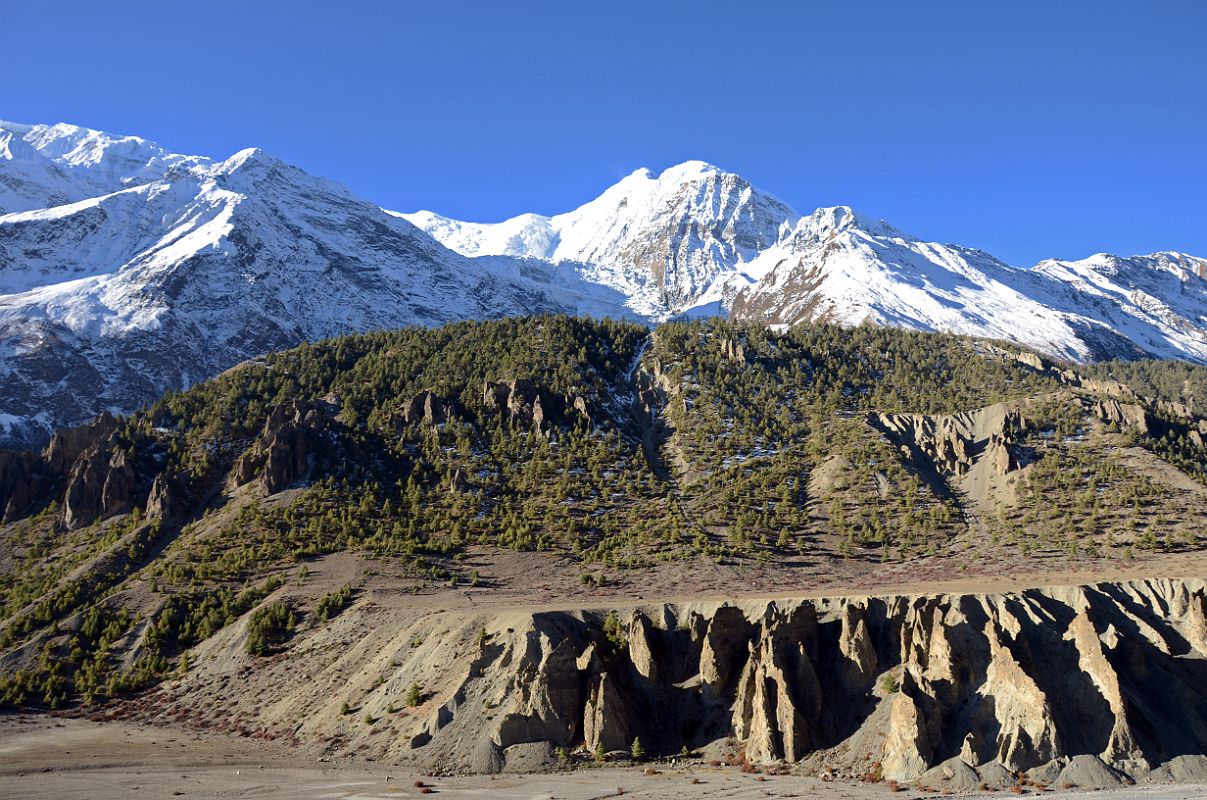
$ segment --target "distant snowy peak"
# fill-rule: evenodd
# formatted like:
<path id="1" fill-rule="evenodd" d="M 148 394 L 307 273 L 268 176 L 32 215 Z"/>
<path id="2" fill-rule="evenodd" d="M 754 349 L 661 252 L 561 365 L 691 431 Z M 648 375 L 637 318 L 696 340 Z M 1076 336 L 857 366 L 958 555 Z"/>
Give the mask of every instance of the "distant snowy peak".
<path id="1" fill-rule="evenodd" d="M 120 136 L 68 124 L 30 125 L 0 121 L 0 213 L 23 211 L 75 202 L 157 180 L 181 171 L 211 164 L 208 158 L 172 153 L 149 141 L 133 136 Z"/>
<path id="2" fill-rule="evenodd" d="M 123 181 L 135 178 L 148 169 L 187 163 L 207 162 L 207 159 L 171 153 L 151 142 L 136 136 L 121 136 L 68 124 L 23 126 L 0 122 L 0 127 L 10 126 L 22 132 L 22 139 L 43 156 L 66 166 L 105 173 Z"/>
<path id="3" fill-rule="evenodd" d="M 867 235 L 907 241 L 918 241 L 914 237 L 900 231 L 884 221 L 871 218 L 857 212 L 848 206 L 820 207 L 809 216 L 801 218 L 789 234 L 780 240 L 793 239 L 798 241 L 813 240 L 823 240 L 848 231 L 858 232 Z"/>
<path id="4" fill-rule="evenodd" d="M 1207 361 L 1207 261 L 1174 252 L 1129 258 L 1100 254 L 1078 262 L 1046 261 L 1029 270 L 1011 267 L 974 248 L 920 241 L 881 222 L 870 221 L 844 207 L 821 209 L 800 221 L 790 234 L 760 254 L 745 270 L 754 283 L 735 293 L 730 312 L 735 319 L 784 326 L 820 321 L 849 325 L 876 324 L 1010 340 L 1053 355 L 1077 361 L 1149 355 Z"/>
<path id="5" fill-rule="evenodd" d="M 655 174 L 646 169 L 636 170 L 575 211 L 550 217 L 530 214 L 493 224 L 466 223 L 427 212 L 403 215 L 443 244 L 465 255 L 502 254 L 566 265 L 588 282 L 605 286 L 627 297 L 628 309 L 652 319 L 730 314 L 736 319 L 788 326 L 812 320 L 848 325 L 873 323 L 1010 340 L 1073 361 L 1151 355 L 1207 361 L 1207 261 L 1174 252 L 1131 258 L 1100 254 L 1081 261 L 1046 261 L 1029 270 L 1011 267 L 978 249 L 924 241 L 845 206 L 821 208 L 802 218 L 776 198 L 758 191 L 738 175 L 693 160 Z"/>
<path id="6" fill-rule="evenodd" d="M 1053 275 L 1063 275 L 1065 279 L 1093 281 L 1103 279 L 1122 282 L 1138 288 L 1150 286 L 1155 282 L 1175 282 L 1179 285 L 1201 287 L 1207 279 L 1207 259 L 1171 251 L 1140 256 L 1124 257 L 1106 253 L 1099 253 L 1077 261 L 1051 259 L 1040 262 L 1034 269 Z"/>
<path id="7" fill-rule="evenodd" d="M 555 236 L 550 218 L 534 214 L 525 214 L 497 223 L 470 223 L 447 218 L 429 211 L 410 213 L 387 212 L 413 224 L 450 249 L 468 257 L 499 255 L 548 260 Z"/>
<path id="8" fill-rule="evenodd" d="M 471 256 L 495 254 L 578 264 L 585 277 L 631 296 L 630 308 L 659 319 L 697 304 L 722 273 L 731 272 L 780 239 L 799 218 L 784 202 L 757 190 L 739 176 L 698 160 L 670 167 L 656 175 L 648 169 L 638 169 L 604 191 L 600 196 L 572 211 L 550 217 L 527 214 L 494 224 L 460 222 L 426 211 L 401 215 L 453 250 Z"/>
<path id="9" fill-rule="evenodd" d="M 1066 303 L 1098 313 L 1105 325 L 1130 339 L 1143 352 L 1164 357 L 1190 358 L 1207 364 L 1207 259 L 1176 252 L 1162 252 L 1143 256 L 1122 257 L 1109 254 L 1098 254 L 1079 261 L 1048 260 L 1037 265 L 1032 272 L 1064 287 Z"/>
<path id="10" fill-rule="evenodd" d="M 512 315 L 552 312 L 626 317 L 625 296 L 548 264 L 493 256 L 472 260 L 451 251 L 407 221 L 388 214 L 334 182 L 311 175 L 253 147 L 221 161 L 173 156 L 135 137 L 112 137 L 83 129 L 9 125 L 0 166 L 0 195 L 36 200 L 36 207 L 0 214 L 0 446 L 39 444 L 55 426 L 78 423 L 104 410 L 123 411 L 216 374 L 242 360 L 309 341 L 359 331 Z"/>

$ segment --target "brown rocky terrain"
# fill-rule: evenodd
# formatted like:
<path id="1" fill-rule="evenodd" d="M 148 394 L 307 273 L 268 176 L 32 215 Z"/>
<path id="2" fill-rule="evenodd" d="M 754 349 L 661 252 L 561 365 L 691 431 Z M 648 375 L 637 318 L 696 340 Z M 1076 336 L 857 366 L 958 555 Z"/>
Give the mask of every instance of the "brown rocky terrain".
<path id="1" fill-rule="evenodd" d="M 549 610 L 527 606 L 436 609 L 371 590 L 331 622 L 302 629 L 280 655 L 257 659 L 245 653 L 246 623 L 229 626 L 196 649 L 188 675 L 107 713 L 152 723 L 231 732 L 292 745 L 300 752 L 401 764 L 417 770 L 458 773 L 531 772 L 592 761 L 597 753 L 622 760 L 637 738 L 650 755 L 745 764 L 774 771 L 892 781 L 946 789 L 1009 788 L 1023 780 L 1064 788 L 1207 780 L 1207 590 L 1201 579 L 1148 579 L 995 593 L 938 593 L 615 604 L 611 607 Z M 419 687 L 417 706 L 406 703 L 411 687 Z"/>

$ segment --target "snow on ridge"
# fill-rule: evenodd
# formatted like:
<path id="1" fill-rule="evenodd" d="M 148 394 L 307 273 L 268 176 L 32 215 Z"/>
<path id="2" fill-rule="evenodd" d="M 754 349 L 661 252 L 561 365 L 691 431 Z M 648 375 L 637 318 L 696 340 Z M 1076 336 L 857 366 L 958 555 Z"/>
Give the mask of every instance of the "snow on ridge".
<path id="1" fill-rule="evenodd" d="M 343 188 L 252 147 L 221 160 L 167 153 L 151 142 L 67 126 L 0 125 L 0 238 L 9 261 L 0 272 L 0 375 L 0 415 L 25 418 L 14 409 L 44 408 L 27 421 L 35 427 L 79 419 L 100 408 L 131 408 L 167 387 L 180 387 L 263 352 L 350 331 L 552 311 L 655 321 L 722 314 L 779 327 L 817 319 L 849 324 L 873 323 L 1012 340 L 1060 357 L 1078 360 L 1148 354 L 1207 362 L 1207 261 L 1177 251 L 1125 258 L 1100 253 L 1080 261 L 1049 260 L 1027 269 L 1011 267 L 974 248 L 925 242 L 844 206 L 821 208 L 804 217 L 740 176 L 701 161 L 633 172 L 576 209 L 553 216 L 525 214 L 495 223 L 467 223 L 424 210 L 406 215 L 380 209 Z"/>
<path id="2" fill-rule="evenodd" d="M 666 168 L 656 176 L 648 167 L 635 170 L 578 208 L 551 217 L 528 213 L 497 223 L 462 222 L 428 211 L 400 215 L 455 251 L 467 256 L 506 255 L 572 265 L 587 279 L 630 296 L 629 308 L 661 320 L 695 304 L 724 273 L 728 273 L 780 238 L 799 217 L 786 203 L 758 190 L 737 175 L 702 161 L 690 161 Z"/>

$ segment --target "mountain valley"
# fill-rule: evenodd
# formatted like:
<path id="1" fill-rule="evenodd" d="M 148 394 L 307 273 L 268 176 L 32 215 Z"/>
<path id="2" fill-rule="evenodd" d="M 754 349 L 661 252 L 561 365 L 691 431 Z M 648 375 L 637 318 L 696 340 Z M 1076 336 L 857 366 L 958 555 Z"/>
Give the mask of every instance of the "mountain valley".
<path id="1" fill-rule="evenodd" d="M 975 248 L 924 241 L 840 205 L 802 215 L 737 175 L 699 161 L 632 173 L 574 211 L 485 224 L 388 210 L 254 148 L 219 161 L 75 126 L 0 124 L 0 692 L 0 747 L 22 765 L 42 723 L 62 727 L 68 742 L 118 730 L 149 754 L 185 736 L 201 757 L 294 759 L 447 776 L 637 770 L 645 793 L 691 796 L 768 796 L 773 778 L 860 784 L 867 791 L 1026 793 L 1207 780 L 1207 260 L 1175 252 L 1010 266 Z M 306 771 L 316 794 L 341 785 Z M 0 774 L 29 782 L 25 767 L 0 767 Z"/>

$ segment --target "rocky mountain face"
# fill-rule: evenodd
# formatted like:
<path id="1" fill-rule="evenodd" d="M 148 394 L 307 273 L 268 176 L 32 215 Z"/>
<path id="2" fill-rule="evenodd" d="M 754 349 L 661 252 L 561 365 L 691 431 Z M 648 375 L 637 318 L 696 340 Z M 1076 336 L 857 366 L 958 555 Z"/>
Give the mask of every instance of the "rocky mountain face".
<path id="1" fill-rule="evenodd" d="M 309 656 L 249 667 L 237 651 L 244 625 L 233 626 L 205 644 L 196 670 L 140 704 L 136 714 L 150 720 L 173 709 L 191 709 L 190 721 L 205 727 L 234 712 L 212 699 L 235 672 L 261 702 L 245 725 L 268 736 L 291 733 L 300 747 L 336 744 L 336 749 L 441 770 L 484 772 L 549 768 L 555 750 L 627 754 L 636 738 L 651 755 L 691 753 L 761 768 L 782 764 L 808 773 L 905 782 L 935 790 L 1007 789 L 1024 780 L 1048 786 L 1096 788 L 1136 781 L 1202 780 L 1207 774 L 1207 597 L 1201 580 L 1141 580 L 995 594 L 899 595 L 648 605 L 617 610 L 400 613 L 364 600 L 326 629 L 301 634 L 291 649 Z M 424 686 L 424 703 L 403 714 L 390 710 L 411 685 Z M 352 649 L 326 646 L 325 642 L 355 638 Z"/>
<path id="2" fill-rule="evenodd" d="M 820 321 L 849 325 L 868 323 L 966 334 L 1016 342 L 1057 357 L 1077 361 L 1153 356 L 1205 361 L 1207 349 L 1207 260 L 1170 252 L 1129 258 L 1100 254 L 1078 262 L 1047 261 L 1029 269 L 1013 268 L 976 249 L 920 241 L 844 207 L 820 210 L 802 220 L 777 245 L 761 253 L 747 270 L 761 278 L 735 296 L 732 306 L 733 319 L 785 326 Z"/>
<path id="3" fill-rule="evenodd" d="M 313 177 L 258 150 L 246 150 L 223 162 L 166 155 L 149 143 L 66 126 L 24 128 L 7 124 L 0 160 L 0 209 L 24 209 L 38 196 L 61 205 L 0 215 L 0 443 L 23 444 L 41 442 L 56 427 L 86 420 L 105 409 L 130 410 L 169 389 L 187 387 L 245 360 L 294 344 L 355 331 L 549 311 L 623 316 L 622 298 L 543 264 L 501 259 L 468 259 L 450 251 L 405 221 L 353 196 L 337 184 Z"/>
<path id="4" fill-rule="evenodd" d="M 805 218 L 735 174 L 695 161 L 662 171 L 638 170 L 576 210 L 549 217 L 527 214 L 496 224 L 465 223 L 425 211 L 404 215 L 387 211 L 253 148 L 223 161 L 171 153 L 149 141 L 66 125 L 0 125 L 0 445 L 42 445 L 54 428 L 85 421 L 103 410 L 128 411 L 172 388 L 182 388 L 271 350 L 322 337 L 377 328 L 556 311 L 659 322 L 676 316 L 731 315 L 736 320 L 782 325 L 821 320 L 851 325 L 865 322 L 1006 339 L 1073 361 L 1149 355 L 1207 362 L 1207 261 L 1176 253 L 1129 258 L 1101 255 L 1077 262 L 1048 261 L 1029 269 L 1013 268 L 970 248 L 922 242 L 843 207 L 820 209 Z"/>
<path id="5" fill-rule="evenodd" d="M 501 254 L 574 264 L 586 278 L 613 287 L 628 295 L 633 308 L 655 320 L 696 305 L 719 277 L 729 275 L 779 239 L 794 213 L 785 203 L 756 189 L 739 176 L 695 160 L 668 169 L 656 176 L 647 169 L 636 171 L 574 211 L 551 217 L 528 214 L 494 224 L 465 223 L 424 211 L 404 216 L 451 248 L 467 255 Z"/>
<path id="6" fill-rule="evenodd" d="M 284 740 L 316 757 L 355 754 L 425 770 L 527 771 L 623 751 L 639 739 L 648 753 L 757 767 L 902 781 L 938 789 L 1158 781 L 1207 779 L 1207 611 L 1202 578 L 1207 489 L 1202 398 L 1207 368 L 1161 362 L 1130 363 L 1137 386 L 988 342 L 869 326 L 771 330 L 714 320 L 667 323 L 652 333 L 634 324 L 549 315 L 346 336 L 268 355 L 130 415 L 57 432 L 41 453 L 0 453 L 0 704 L 13 708 L 107 704 L 99 713 Z M 985 593 L 937 585 L 958 576 L 1057 588 Z M 1169 574 L 1186 580 L 1122 580 L 1069 588 L 1067 574 Z M 283 620 L 267 648 L 249 645 L 274 616 Z M 800 586 L 831 586 L 828 597 L 799 598 Z"/>

